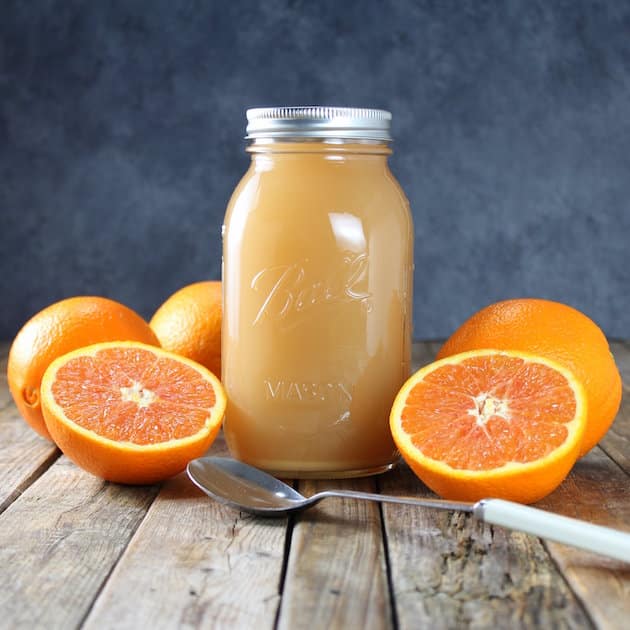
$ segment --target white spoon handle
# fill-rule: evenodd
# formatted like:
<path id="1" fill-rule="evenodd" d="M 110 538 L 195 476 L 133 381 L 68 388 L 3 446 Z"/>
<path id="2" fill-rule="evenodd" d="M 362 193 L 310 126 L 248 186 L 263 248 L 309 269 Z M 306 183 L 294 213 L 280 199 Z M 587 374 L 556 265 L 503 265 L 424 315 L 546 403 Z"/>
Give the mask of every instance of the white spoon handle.
<path id="1" fill-rule="evenodd" d="M 485 522 L 528 533 L 547 539 L 591 551 L 630 563 L 630 533 L 620 531 L 548 512 L 528 506 L 499 499 L 485 499 L 476 503 L 473 512 L 476 518 Z"/>

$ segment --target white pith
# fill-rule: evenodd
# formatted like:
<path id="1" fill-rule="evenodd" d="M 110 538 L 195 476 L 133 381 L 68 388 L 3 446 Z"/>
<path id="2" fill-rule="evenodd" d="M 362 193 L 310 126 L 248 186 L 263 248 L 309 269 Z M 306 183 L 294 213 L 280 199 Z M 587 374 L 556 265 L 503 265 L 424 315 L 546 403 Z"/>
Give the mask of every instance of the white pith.
<path id="1" fill-rule="evenodd" d="M 506 420 L 510 420 L 511 416 L 507 400 L 497 398 L 489 393 L 482 393 L 476 396 L 472 397 L 473 407 L 468 410 L 468 414 L 474 417 L 477 424 L 486 434 L 490 438 L 485 427 L 486 423 L 493 417 L 500 417 Z"/>
<path id="2" fill-rule="evenodd" d="M 152 390 L 144 388 L 141 383 L 134 381 L 131 387 L 121 387 L 120 390 L 122 400 L 126 402 L 133 402 L 137 404 L 139 408 L 145 408 L 151 405 L 157 399 L 157 395 Z"/>

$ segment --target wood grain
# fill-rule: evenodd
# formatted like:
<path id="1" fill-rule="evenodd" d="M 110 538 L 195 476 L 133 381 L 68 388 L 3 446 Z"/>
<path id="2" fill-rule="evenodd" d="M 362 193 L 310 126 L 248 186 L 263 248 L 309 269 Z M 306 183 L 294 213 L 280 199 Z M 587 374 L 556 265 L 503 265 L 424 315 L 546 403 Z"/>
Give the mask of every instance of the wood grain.
<path id="1" fill-rule="evenodd" d="M 0 480 L 0 513 L 9 505 L 59 457 L 60 452 L 54 444 L 42 438 L 31 429 L 21 417 L 13 402 L 0 411 Z"/>
<path id="2" fill-rule="evenodd" d="M 315 507 L 297 517 L 293 532 L 278 628 L 294 630 L 318 628 L 335 629 L 359 628 L 372 629 L 391 628 L 393 623 L 391 611 L 379 504 L 364 501 L 337 499 L 327 499 Z M 373 478 L 360 480 L 306 481 L 300 483 L 300 491 L 307 496 L 328 488 L 375 491 Z"/>
<path id="3" fill-rule="evenodd" d="M 106 483 L 80 470 L 63 456 L 0 515 L 0 530 L 3 534 L 0 549 L 0 608 L 2 615 L 0 622 L 5 628 L 69 628 L 78 627 L 148 508 L 157 490 L 153 487 L 127 487 Z"/>
<path id="4" fill-rule="evenodd" d="M 630 486 L 628 475 L 600 449 L 596 447 L 576 464 L 569 476 L 557 490 L 536 505 L 553 512 L 630 532 Z M 630 618 L 630 565 L 553 542 L 544 543 L 573 590 L 580 598 L 589 614 L 599 627 L 626 629 Z"/>
<path id="5" fill-rule="evenodd" d="M 461 513 L 383 504 L 383 509 L 393 585 L 393 595 L 400 629 L 431 628 L 557 628 L 589 628 L 591 624 L 586 614 L 564 581 L 538 539 L 522 534 L 483 524 Z M 404 465 L 380 479 L 383 493 L 414 496 L 434 496 Z"/>
<path id="6" fill-rule="evenodd" d="M 0 513 L 57 459 L 59 452 L 55 445 L 36 434 L 21 417 L 11 397 L 7 383 L 6 367 L 9 343 L 0 344 L 0 446 Z"/>
<path id="7" fill-rule="evenodd" d="M 97 601 L 84 626 L 84 630 L 114 627 L 121 629 L 155 628 L 272 628 L 280 599 L 280 583 L 284 560 L 287 519 L 262 519 L 241 513 L 213 501 L 203 494 L 183 474 L 166 482 Z M 212 454 L 224 454 L 225 450 L 220 441 L 212 450 Z"/>

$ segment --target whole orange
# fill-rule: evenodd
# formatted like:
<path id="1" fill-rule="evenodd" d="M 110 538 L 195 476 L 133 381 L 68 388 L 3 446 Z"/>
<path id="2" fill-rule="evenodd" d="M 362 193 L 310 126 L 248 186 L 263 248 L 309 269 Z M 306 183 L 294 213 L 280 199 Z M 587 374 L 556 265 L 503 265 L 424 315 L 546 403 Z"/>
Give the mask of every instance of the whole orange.
<path id="1" fill-rule="evenodd" d="M 588 406 L 587 425 L 580 452 L 582 456 L 599 442 L 614 420 L 620 406 L 622 390 L 621 378 L 604 333 L 591 319 L 581 312 L 565 304 L 542 299 L 523 298 L 497 302 L 482 309 L 469 318 L 445 343 L 437 354 L 438 359 L 462 352 L 479 349 L 514 350 L 528 352 L 554 360 L 572 371 L 585 388 Z"/>
<path id="2" fill-rule="evenodd" d="M 78 296 L 57 302 L 45 308 L 30 319 L 17 334 L 10 349 L 7 370 L 9 388 L 20 413 L 32 428 L 45 438 L 51 439 L 43 418 L 40 402 L 40 387 L 43 374 L 52 361 L 58 357 L 76 349 L 99 342 L 112 341 L 138 341 L 158 346 L 159 341 L 145 320 L 130 308 L 110 299 L 92 296 Z"/>
<path id="3" fill-rule="evenodd" d="M 150 321 L 150 325 L 157 336 L 163 348 L 197 362 L 209 369 L 220 379 L 221 373 L 221 335 L 222 313 L 222 286 L 220 281 L 202 281 L 185 286 L 169 297 L 158 309 Z"/>

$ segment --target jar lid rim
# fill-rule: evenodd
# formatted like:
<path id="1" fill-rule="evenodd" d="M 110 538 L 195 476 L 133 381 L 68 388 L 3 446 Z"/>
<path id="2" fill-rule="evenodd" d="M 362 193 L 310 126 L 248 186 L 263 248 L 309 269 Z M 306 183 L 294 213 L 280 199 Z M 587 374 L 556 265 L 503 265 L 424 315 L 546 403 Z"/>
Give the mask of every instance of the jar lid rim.
<path id="1" fill-rule="evenodd" d="M 248 109 L 246 113 L 248 122 L 246 139 L 295 137 L 312 138 L 340 138 L 391 141 L 390 128 L 392 115 L 389 111 L 378 109 L 326 106 L 301 106 L 297 107 L 268 107 Z"/>

